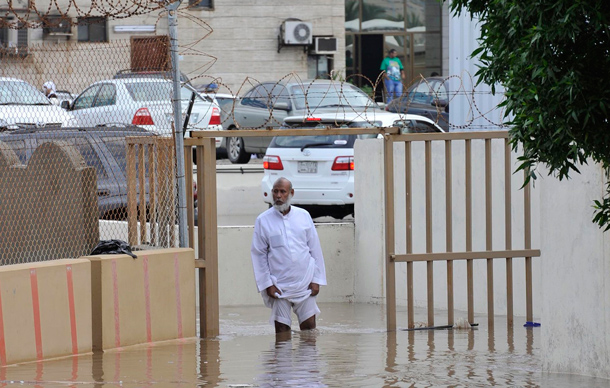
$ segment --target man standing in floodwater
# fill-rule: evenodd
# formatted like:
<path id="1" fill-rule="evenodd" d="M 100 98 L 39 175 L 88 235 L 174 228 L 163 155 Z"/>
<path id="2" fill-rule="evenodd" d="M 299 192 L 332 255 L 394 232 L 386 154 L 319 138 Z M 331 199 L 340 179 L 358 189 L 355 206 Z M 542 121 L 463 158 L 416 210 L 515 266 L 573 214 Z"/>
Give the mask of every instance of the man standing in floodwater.
<path id="1" fill-rule="evenodd" d="M 274 323 L 276 333 L 290 332 L 292 322 L 291 315 L 292 309 L 297 315 L 301 331 L 316 328 L 316 315 L 320 313 L 316 300 L 321 285 L 327 285 L 325 266 L 318 235 L 311 217 L 306 210 L 290 205 L 294 192 L 291 182 L 285 178 L 280 178 L 274 182 L 272 193 L 274 206 L 257 216 L 251 249 L 251 254 L 256 284 L 266 306 L 272 309 L 270 323 Z"/>

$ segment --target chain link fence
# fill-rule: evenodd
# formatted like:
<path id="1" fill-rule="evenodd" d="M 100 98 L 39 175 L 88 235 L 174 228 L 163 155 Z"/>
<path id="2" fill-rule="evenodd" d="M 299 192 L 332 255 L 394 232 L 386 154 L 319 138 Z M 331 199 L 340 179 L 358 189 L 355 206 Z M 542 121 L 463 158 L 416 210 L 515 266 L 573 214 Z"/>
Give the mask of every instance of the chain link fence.
<path id="1" fill-rule="evenodd" d="M 0 248 L 1 265 L 82 256 L 90 253 L 100 240 L 117 239 L 127 241 L 129 212 L 140 222 L 157 223 L 160 218 L 167 230 L 169 222 L 176 223 L 176 182 L 174 165 L 170 170 L 173 175 L 148 175 L 152 171 L 157 171 L 157 164 L 175 163 L 174 146 L 165 147 L 163 152 L 157 152 L 157 139 L 166 139 L 173 146 L 174 124 L 172 69 L 168 59 L 168 37 L 161 37 L 80 45 L 72 43 L 28 45 L 26 54 L 7 49 L 0 51 Z M 187 82 L 182 82 L 179 97 L 185 117 L 187 110 L 191 116 L 185 131 L 207 129 L 214 113 L 220 129 L 218 108 L 211 98 L 198 94 Z M 152 152 L 147 160 L 136 158 L 133 164 L 134 172 L 142 171 L 144 179 L 129 181 L 128 160 L 128 142 L 129 138 L 152 139 Z M 138 242 L 150 246 L 176 246 L 176 238 L 159 238 L 159 231 L 151 243 L 150 235 Z M 155 188 L 156 211 L 150 212 L 151 187 Z M 135 194 L 135 207 L 128 207 L 128 193 L 131 189 Z"/>

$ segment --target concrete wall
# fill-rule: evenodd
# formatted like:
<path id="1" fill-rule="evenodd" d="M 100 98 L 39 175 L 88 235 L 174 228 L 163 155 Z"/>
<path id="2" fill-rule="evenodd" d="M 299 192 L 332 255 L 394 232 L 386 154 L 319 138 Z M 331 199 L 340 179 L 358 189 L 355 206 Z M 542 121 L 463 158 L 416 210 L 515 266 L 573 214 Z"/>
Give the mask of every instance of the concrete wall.
<path id="1" fill-rule="evenodd" d="M 0 267 L 0 366 L 17 363 L 92 352 L 91 329 L 91 268 L 89 260 L 79 259 L 63 259 L 46 262 L 21 264 Z"/>
<path id="2" fill-rule="evenodd" d="M 243 226 L 241 227 L 221 227 L 218 234 L 219 248 L 219 297 L 221 306 L 236 305 L 262 305 L 262 300 L 260 295 L 257 291 L 253 273 L 250 252 L 253 230 L 253 226 Z M 323 302 L 348 302 L 353 300 L 355 291 L 354 287 L 355 255 L 353 242 L 354 238 L 354 224 L 318 224 L 317 229 L 323 250 L 327 272 L 328 286 L 323 286 L 318 301 Z"/>
<path id="3" fill-rule="evenodd" d="M 196 335 L 195 275 L 194 254 L 192 249 L 163 249 L 137 252 L 138 259 L 134 259 L 126 255 L 102 255 L 85 257 L 91 261 L 91 285 L 93 328 L 93 350 L 104 350 L 137 344 L 179 338 L 192 337 Z"/>
<path id="4" fill-rule="evenodd" d="M 610 328 L 610 236 L 591 222 L 593 215 L 593 200 L 600 200 L 605 193 L 606 179 L 600 166 L 590 162 L 589 166 L 579 166 L 580 174 L 572 174 L 571 180 L 561 182 L 552 177 L 543 177 L 540 182 L 541 192 L 541 223 L 542 235 L 541 244 L 543 265 L 542 284 L 542 351 L 543 371 L 587 375 L 606 378 L 610 378 L 610 341 L 608 335 Z"/>
<path id="5" fill-rule="evenodd" d="M 357 302 L 374 303 L 385 302 L 384 234 L 383 179 L 383 142 L 379 139 L 357 141 L 355 149 L 356 163 L 356 197 L 355 210 L 356 216 L 355 249 L 356 253 L 355 298 Z M 445 204 L 444 147 L 442 143 L 432 145 L 433 183 L 433 252 L 445 252 Z M 423 144 L 414 144 L 412 149 L 413 155 L 413 253 L 425 253 L 425 208 L 424 155 Z M 464 147 L 462 142 L 455 142 L 452 148 L 453 166 L 453 251 L 465 251 L 465 222 Z M 483 142 L 473 142 L 473 251 L 485 250 L 485 214 Z M 503 142 L 493 143 L 492 150 L 492 182 L 493 248 L 504 249 L 504 223 Z M 396 253 L 406 253 L 405 231 L 405 190 L 404 178 L 398 178 L 398 172 L 404 173 L 404 146 L 395 144 L 394 154 L 396 177 L 395 187 L 396 227 Z M 522 183 L 522 175 L 518 174 L 512 177 L 513 214 L 512 219 L 513 249 L 523 248 L 523 192 L 518 190 Z M 474 312 L 487 313 L 486 263 L 483 259 L 474 263 Z M 494 260 L 494 294 L 495 314 L 506 314 L 506 274 L 504 260 Z M 523 259 L 514 259 L 514 315 L 525 316 L 525 272 Z M 454 266 L 454 301 L 456 310 L 467 311 L 466 266 L 465 261 L 455 261 Z M 434 264 L 435 279 L 434 283 L 435 309 L 446 309 L 446 267 L 443 261 Z M 417 307 L 426 307 L 426 263 L 414 263 L 414 302 Z M 406 305 L 406 264 L 398 262 L 396 270 L 397 305 Z M 534 316 L 540 317 L 540 258 L 534 258 Z M 539 221 L 534 213 L 532 248 L 539 247 Z M 532 190 L 532 209 L 539 207 L 538 190 Z"/>
<path id="6" fill-rule="evenodd" d="M 203 26 L 200 21 L 183 18 L 180 22 L 180 44 L 192 47 L 190 58 L 185 51 L 181 64 L 183 71 L 197 75 L 205 73 L 205 76 L 193 83 L 207 83 L 217 77 L 217 81 L 229 86 L 234 94 L 242 94 L 257 82 L 278 80 L 293 72 L 298 78 L 307 79 L 307 55 L 302 47 L 283 47 L 278 54 L 277 46 L 279 27 L 285 19 L 296 18 L 312 23 L 313 35 L 330 35 L 338 38 L 338 49 L 334 57 L 337 70 L 344 67 L 344 40 L 345 33 L 344 0 L 312 0 L 304 2 L 279 2 L 275 0 L 214 0 L 214 11 L 199 10 L 190 10 L 185 12 L 207 23 Z M 207 32 L 208 28 L 212 30 L 210 35 L 201 40 L 203 31 Z"/>

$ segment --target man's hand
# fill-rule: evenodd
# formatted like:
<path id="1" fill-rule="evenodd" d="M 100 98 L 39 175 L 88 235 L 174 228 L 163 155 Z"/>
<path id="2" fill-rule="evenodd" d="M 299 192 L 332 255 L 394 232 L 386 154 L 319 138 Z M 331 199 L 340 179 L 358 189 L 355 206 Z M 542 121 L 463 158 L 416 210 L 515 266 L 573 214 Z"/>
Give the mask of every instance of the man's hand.
<path id="1" fill-rule="evenodd" d="M 314 283 L 310 283 L 309 287 L 307 288 L 311 290 L 311 296 L 315 296 L 319 294 L 319 288 L 320 288 L 319 284 Z"/>
<path id="2" fill-rule="evenodd" d="M 278 295 L 282 295 L 279 289 L 274 285 L 272 285 L 266 289 L 268 296 L 274 299 L 276 299 L 279 297 L 277 295 Z M 278 294 L 276 295 L 276 292 Z"/>

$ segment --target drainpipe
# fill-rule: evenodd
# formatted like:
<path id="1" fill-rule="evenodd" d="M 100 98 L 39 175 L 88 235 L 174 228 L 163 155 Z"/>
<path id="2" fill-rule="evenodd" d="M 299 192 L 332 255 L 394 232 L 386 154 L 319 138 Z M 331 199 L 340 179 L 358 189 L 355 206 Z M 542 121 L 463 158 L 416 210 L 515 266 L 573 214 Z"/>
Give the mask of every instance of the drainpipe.
<path id="1" fill-rule="evenodd" d="M 173 94 L 174 98 L 173 102 L 174 120 L 174 134 L 176 155 L 176 159 L 178 194 L 178 211 L 179 233 L 179 247 L 189 247 L 187 228 L 186 190 L 185 175 L 184 148 L 184 136 L 182 126 L 181 102 L 180 99 L 181 94 L 180 75 L 178 58 L 177 19 L 177 10 L 181 3 L 181 0 L 179 0 L 166 5 L 166 9 L 168 14 L 168 24 L 170 43 L 170 55 L 172 64 L 173 76 Z"/>

